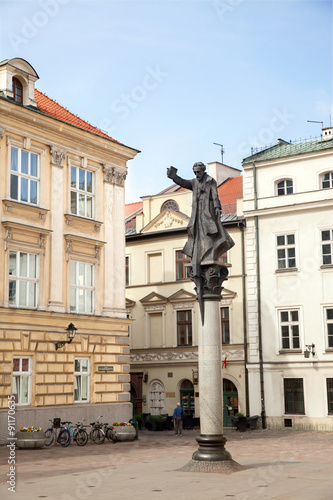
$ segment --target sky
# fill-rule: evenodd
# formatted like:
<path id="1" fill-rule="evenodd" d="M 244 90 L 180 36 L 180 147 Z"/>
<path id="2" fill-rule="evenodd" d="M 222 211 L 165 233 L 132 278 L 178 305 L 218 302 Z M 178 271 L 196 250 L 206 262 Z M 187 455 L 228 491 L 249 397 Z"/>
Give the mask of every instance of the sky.
<path id="1" fill-rule="evenodd" d="M 126 182 L 126 203 L 139 201 L 140 197 L 158 193 L 171 184 L 165 170 L 172 164 L 183 178 L 193 178 L 192 165 L 198 161 L 206 163 L 222 160 L 220 145 L 223 145 L 223 163 L 242 170 L 242 159 L 251 154 L 251 148 L 263 147 L 276 143 L 278 139 L 297 140 L 321 135 L 321 122 L 328 127 L 333 119 L 332 94 L 332 42 L 333 0 L 42 0 L 0 0 L 0 60 L 20 57 L 27 60 L 39 75 L 36 87 L 63 106 L 124 144 L 141 151 L 136 157 L 128 162 L 128 174 Z"/>

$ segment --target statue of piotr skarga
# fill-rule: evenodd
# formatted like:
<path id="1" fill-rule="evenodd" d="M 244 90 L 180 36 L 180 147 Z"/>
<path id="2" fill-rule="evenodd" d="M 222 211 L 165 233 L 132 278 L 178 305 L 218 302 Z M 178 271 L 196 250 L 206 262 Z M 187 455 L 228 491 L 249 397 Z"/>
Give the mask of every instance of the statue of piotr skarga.
<path id="1" fill-rule="evenodd" d="M 199 162 L 194 164 L 193 171 L 195 175 L 195 179 L 187 180 L 183 179 L 177 175 L 177 169 L 171 166 L 167 171 L 167 176 L 177 184 L 185 188 L 192 190 L 193 193 L 191 217 L 187 228 L 188 232 L 188 240 L 183 248 L 182 252 L 191 258 L 193 277 L 200 277 L 200 266 L 205 265 L 210 265 L 229 249 L 234 246 L 234 242 L 221 223 L 221 206 L 218 194 L 216 181 L 206 173 L 206 167 L 203 163 Z"/>

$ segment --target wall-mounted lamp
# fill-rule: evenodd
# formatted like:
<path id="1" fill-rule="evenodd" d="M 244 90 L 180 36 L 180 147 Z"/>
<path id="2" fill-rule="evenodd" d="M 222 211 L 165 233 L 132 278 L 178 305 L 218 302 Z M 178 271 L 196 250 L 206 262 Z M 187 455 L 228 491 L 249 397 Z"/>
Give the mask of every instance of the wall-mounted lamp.
<path id="1" fill-rule="evenodd" d="M 304 357 L 309 359 L 311 352 L 314 357 L 315 355 L 315 344 L 310 344 L 312 345 L 305 345 L 306 349 L 304 352 Z"/>
<path id="2" fill-rule="evenodd" d="M 56 351 L 57 350 L 62 347 L 66 344 L 70 344 L 74 338 L 77 330 L 73 323 L 70 323 L 66 329 L 69 341 L 63 341 L 55 342 Z"/>
<path id="3" fill-rule="evenodd" d="M 143 382 L 146 383 L 148 382 L 148 374 L 146 371 L 143 376 Z"/>

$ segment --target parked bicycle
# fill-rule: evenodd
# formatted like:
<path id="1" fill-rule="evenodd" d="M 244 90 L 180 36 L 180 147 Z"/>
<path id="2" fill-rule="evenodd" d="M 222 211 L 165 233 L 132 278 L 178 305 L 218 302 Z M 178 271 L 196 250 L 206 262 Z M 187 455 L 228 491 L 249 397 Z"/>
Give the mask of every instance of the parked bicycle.
<path id="1" fill-rule="evenodd" d="M 104 423 L 104 432 L 108 440 L 113 443 L 117 442 L 117 435 L 115 431 L 114 432 L 114 427 L 110 426 L 109 425 L 108 423 Z"/>
<path id="2" fill-rule="evenodd" d="M 104 442 L 106 435 L 104 429 L 105 428 L 104 424 L 100 423 L 99 421 L 102 416 L 99 416 L 96 421 L 97 422 L 90 423 L 90 429 L 89 436 L 92 441 L 96 444 L 101 444 Z"/>
<path id="3" fill-rule="evenodd" d="M 50 446 L 54 442 L 58 442 L 62 447 L 66 447 L 70 444 L 71 438 L 69 430 L 64 427 L 63 426 L 59 417 L 49 421 L 52 423 L 52 428 L 50 428 L 45 431 L 46 439 L 45 445 Z"/>
<path id="4" fill-rule="evenodd" d="M 76 424 L 76 428 L 71 427 L 71 421 L 63 421 L 65 422 L 61 422 L 70 433 L 70 439 L 72 439 L 76 442 L 78 446 L 83 446 L 87 444 L 89 438 L 88 434 L 84 428 L 83 427 L 83 421 L 79 422 Z"/>

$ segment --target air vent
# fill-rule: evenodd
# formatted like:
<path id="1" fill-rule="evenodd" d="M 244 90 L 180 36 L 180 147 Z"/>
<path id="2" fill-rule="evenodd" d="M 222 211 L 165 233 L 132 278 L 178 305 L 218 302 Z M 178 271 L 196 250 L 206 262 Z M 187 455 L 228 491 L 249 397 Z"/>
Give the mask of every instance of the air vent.
<path id="1" fill-rule="evenodd" d="M 289 428 L 293 427 L 292 426 L 292 419 L 284 419 L 284 427 Z"/>

